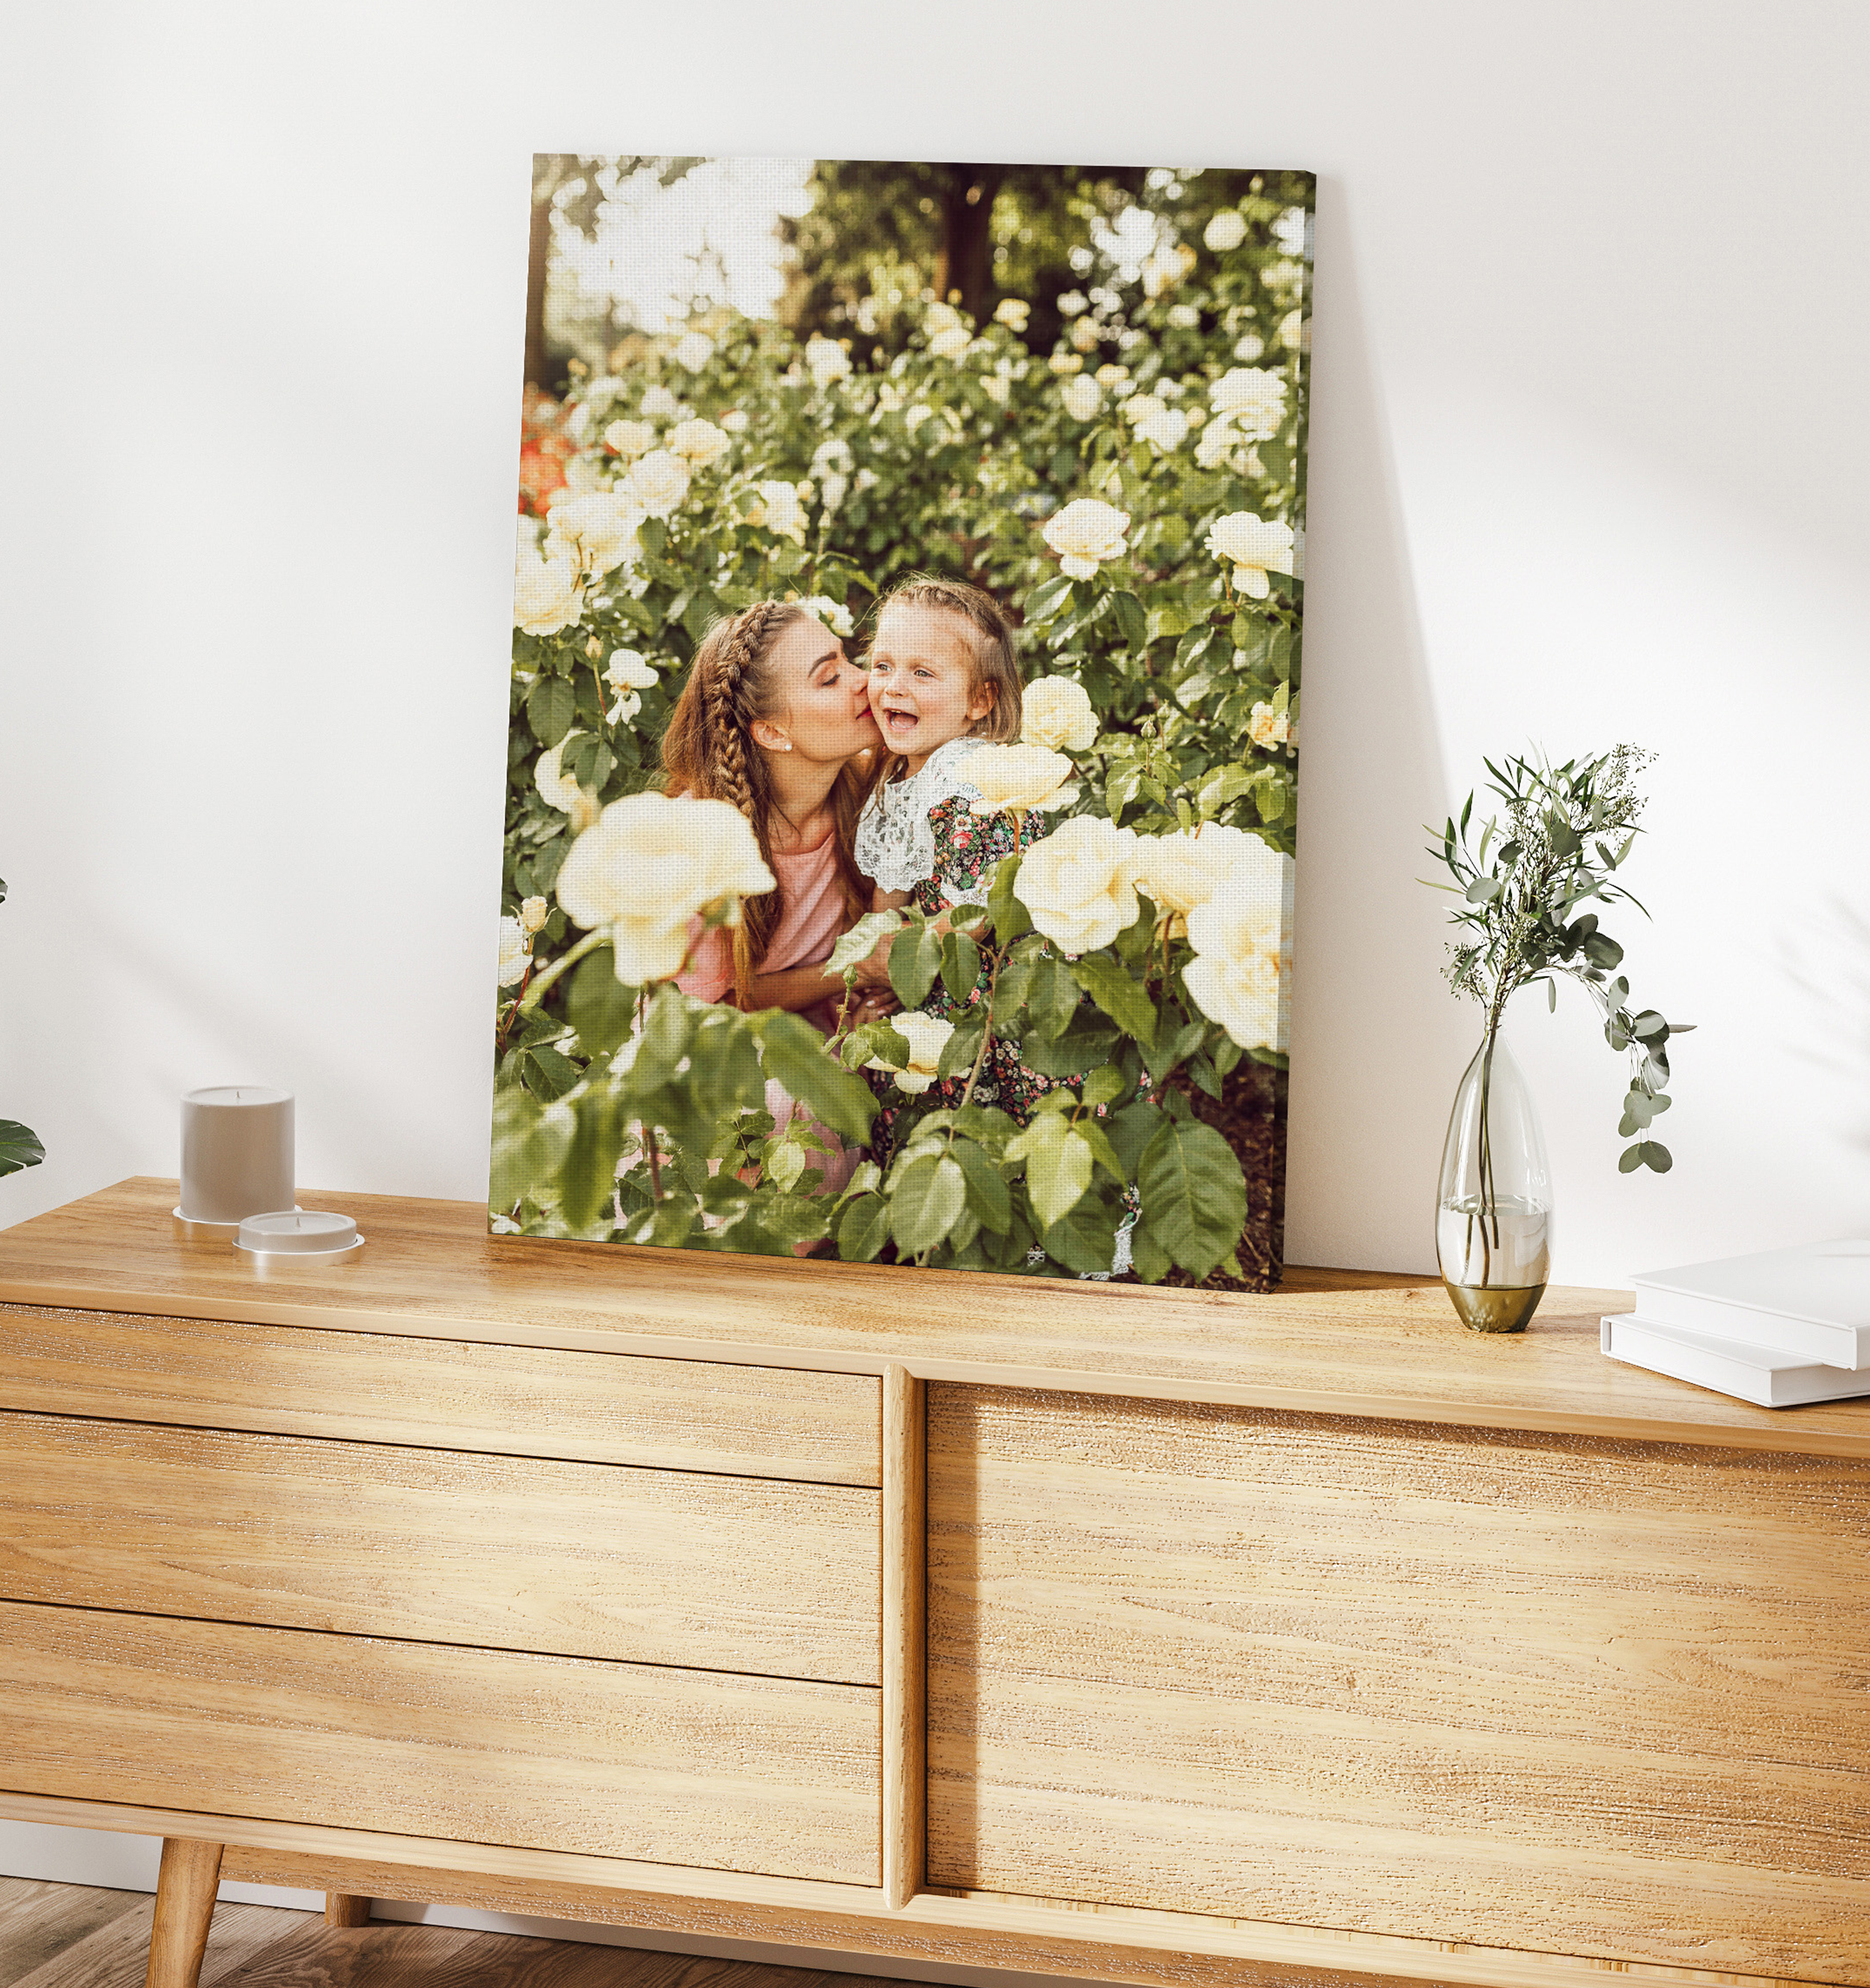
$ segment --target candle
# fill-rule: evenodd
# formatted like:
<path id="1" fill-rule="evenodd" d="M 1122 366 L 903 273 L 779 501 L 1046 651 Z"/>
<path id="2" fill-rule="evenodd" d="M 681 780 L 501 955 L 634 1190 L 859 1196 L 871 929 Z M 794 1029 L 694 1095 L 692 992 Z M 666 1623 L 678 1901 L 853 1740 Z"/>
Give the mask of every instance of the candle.
<path id="1" fill-rule="evenodd" d="M 294 1099 L 290 1092 L 258 1086 L 239 1085 L 200 1089 L 185 1094 L 181 1101 L 181 1199 L 177 1213 L 186 1222 L 235 1225 L 249 1215 L 293 1208 L 295 1191 Z"/>
<path id="2" fill-rule="evenodd" d="M 239 1223 L 234 1246 L 249 1257 L 256 1269 L 273 1262 L 312 1266 L 336 1258 L 347 1256 L 361 1247 L 363 1241 L 353 1219 L 334 1212 L 289 1209 L 249 1215 Z"/>

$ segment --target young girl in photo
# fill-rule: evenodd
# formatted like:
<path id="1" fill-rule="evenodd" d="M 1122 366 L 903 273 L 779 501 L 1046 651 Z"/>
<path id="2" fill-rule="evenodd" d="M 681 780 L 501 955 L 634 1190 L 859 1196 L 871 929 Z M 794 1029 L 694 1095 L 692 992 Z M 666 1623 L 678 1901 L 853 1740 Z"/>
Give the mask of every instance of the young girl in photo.
<path id="1" fill-rule="evenodd" d="M 1021 685 L 1010 620 L 991 596 L 964 583 L 917 576 L 893 591 L 880 604 L 869 662 L 869 702 L 889 757 L 859 818 L 855 837 L 856 864 L 876 885 L 873 910 L 898 908 L 912 901 L 943 930 L 959 906 L 985 906 L 987 889 L 998 863 L 1016 848 L 1013 820 L 1006 813 L 974 813 L 970 805 L 981 797 L 965 777 L 968 757 L 984 746 L 1017 740 L 1021 725 Z M 1025 1069 L 1010 1046 L 996 1039 L 975 1085 L 971 1102 L 998 1107 L 1023 1124 L 1033 1101 L 1054 1082 Z M 958 1107 L 967 1084 L 964 1075 L 940 1080 L 923 1098 L 938 1107 Z M 925 1013 L 946 1018 L 956 1006 L 938 981 L 924 1002 Z M 1034 810 L 1025 816 L 1017 847 L 1025 847 L 1046 833 L 1046 822 Z M 988 998 L 984 971 L 967 1005 Z"/>

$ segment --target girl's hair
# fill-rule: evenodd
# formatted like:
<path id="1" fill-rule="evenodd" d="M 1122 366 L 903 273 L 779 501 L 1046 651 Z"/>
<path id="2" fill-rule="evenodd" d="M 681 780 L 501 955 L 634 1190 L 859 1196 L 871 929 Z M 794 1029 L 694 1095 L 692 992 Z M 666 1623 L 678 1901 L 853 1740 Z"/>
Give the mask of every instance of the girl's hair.
<path id="1" fill-rule="evenodd" d="M 977 723 L 971 735 L 997 744 L 1018 739 L 1022 725 L 1022 685 L 1014 645 L 1014 625 L 998 601 L 984 590 L 962 581 L 916 573 L 881 599 L 876 610 L 879 626 L 883 613 L 895 606 L 920 607 L 946 611 L 960 618 L 965 625 L 971 664 L 971 690 L 991 688 L 993 702 L 986 715 Z"/>
<path id="2" fill-rule="evenodd" d="M 713 624 L 699 647 L 662 741 L 668 791 L 728 802 L 749 821 L 768 868 L 773 867 L 768 820 L 773 805 L 768 761 L 750 736 L 753 721 L 776 715 L 782 702 L 772 657 L 784 631 L 807 617 L 803 607 L 769 600 Z M 869 910 L 870 888 L 857 869 L 853 851 L 857 818 L 876 774 L 875 755 L 864 755 L 840 768 L 831 793 L 839 880 L 846 908 L 855 919 Z M 730 929 L 736 999 L 742 1009 L 751 1009 L 753 976 L 771 942 L 781 911 L 781 892 L 777 889 L 743 901 L 739 922 Z"/>

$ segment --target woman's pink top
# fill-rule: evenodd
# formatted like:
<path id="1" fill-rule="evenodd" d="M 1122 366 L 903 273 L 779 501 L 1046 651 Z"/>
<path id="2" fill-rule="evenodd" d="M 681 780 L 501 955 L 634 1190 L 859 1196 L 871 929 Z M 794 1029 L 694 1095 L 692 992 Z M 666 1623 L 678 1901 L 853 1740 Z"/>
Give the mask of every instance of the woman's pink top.
<path id="1" fill-rule="evenodd" d="M 838 871 L 835 830 L 811 849 L 791 853 L 774 852 L 771 861 L 781 894 L 781 915 L 767 952 L 755 971 L 768 974 L 825 962 L 849 921 Z M 733 979 L 730 933 L 717 927 L 702 935 L 688 970 L 679 975 L 677 984 L 685 993 L 704 1002 L 719 1002 L 733 991 Z M 829 997 L 801 1013 L 827 1036 L 835 1026 L 839 1001 Z"/>

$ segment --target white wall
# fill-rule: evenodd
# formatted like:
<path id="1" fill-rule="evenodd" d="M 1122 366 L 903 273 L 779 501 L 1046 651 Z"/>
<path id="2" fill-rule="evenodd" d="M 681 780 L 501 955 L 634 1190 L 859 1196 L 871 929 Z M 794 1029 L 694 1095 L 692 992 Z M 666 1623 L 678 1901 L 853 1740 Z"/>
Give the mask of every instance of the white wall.
<path id="1" fill-rule="evenodd" d="M 178 1092 L 238 1077 L 299 1092 L 302 1180 L 311 1185 L 476 1197 L 484 1175 L 511 503 L 529 154 L 537 147 L 1303 164 L 1320 174 L 1306 723 L 1289 1246 L 1296 1261 L 1428 1267 L 1434 1163 L 1473 1024 L 1439 984 L 1442 930 L 1418 832 L 1472 783 L 1481 756 L 1540 742 L 1562 756 L 1631 738 L 1658 749 L 1649 844 L 1632 876 L 1657 922 L 1617 921 L 1639 996 L 1702 1026 L 1680 1049 L 1668 1178 L 1615 1174 L 1620 1070 L 1577 1001 L 1516 1027 L 1543 1103 L 1561 1195 L 1560 1277 L 1616 1283 L 1643 1266 L 1870 1228 L 1870 897 L 1861 819 L 1870 715 L 1866 657 L 1870 172 L 1857 89 L 1870 56 L 1870 15 L 1826 5 L 1488 4 L 959 4 L 920 11 L 842 2 L 810 7 L 73 6 L 17 18 L 5 150 L 5 720 L 0 743 L 0 1110 L 41 1130 L 52 1159 L 0 1185 L 0 1222 L 20 1219 L 133 1172 L 173 1172 Z"/>

